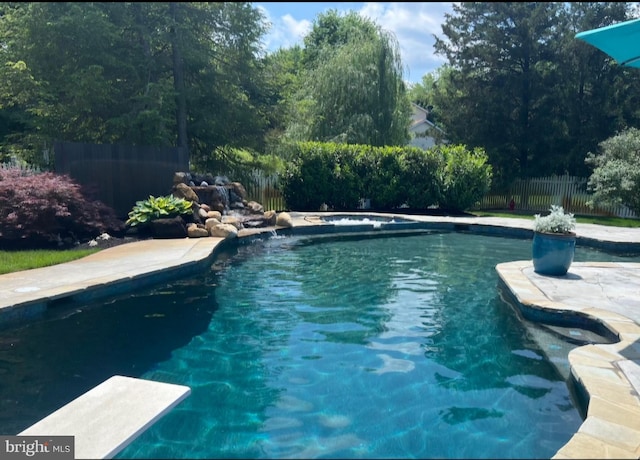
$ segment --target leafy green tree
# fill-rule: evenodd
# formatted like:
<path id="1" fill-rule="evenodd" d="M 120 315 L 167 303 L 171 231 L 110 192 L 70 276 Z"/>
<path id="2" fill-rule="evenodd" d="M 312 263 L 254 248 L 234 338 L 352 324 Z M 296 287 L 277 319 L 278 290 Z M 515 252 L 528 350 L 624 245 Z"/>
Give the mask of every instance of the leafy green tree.
<path id="1" fill-rule="evenodd" d="M 586 152 L 595 150 L 602 141 L 628 126 L 640 124 L 640 74 L 633 69 L 621 67 L 602 51 L 574 37 L 578 32 L 624 21 L 628 18 L 629 4 L 622 2 L 570 2 L 560 12 L 560 21 L 565 30 L 558 43 L 557 76 L 553 86 L 555 94 L 551 122 L 561 127 L 557 130 L 556 144 L 551 161 L 555 166 L 555 172 L 569 171 L 573 174 L 586 177 L 590 172 L 584 160 Z"/>
<path id="2" fill-rule="evenodd" d="M 429 116 L 426 118 L 433 123 L 436 123 L 436 117 L 434 113 L 434 104 L 435 94 L 438 90 L 438 84 L 443 73 L 447 71 L 447 64 L 427 74 L 423 75 L 421 82 L 412 84 L 408 89 L 408 96 L 411 102 L 425 109 L 429 110 Z"/>
<path id="3" fill-rule="evenodd" d="M 408 140 L 410 105 L 406 92 L 398 44 L 395 38 L 369 19 L 363 18 L 353 11 L 341 17 L 334 11 L 318 15 L 311 32 L 305 39 L 304 59 L 305 71 L 301 76 L 300 90 L 296 95 L 293 107 L 294 112 L 287 130 L 288 138 L 294 140 L 324 141 L 355 144 L 367 144 L 376 146 L 405 144 Z"/>
<path id="4" fill-rule="evenodd" d="M 303 50 L 301 46 L 296 45 L 290 48 L 281 48 L 276 51 L 265 56 L 263 60 L 264 70 L 264 78 L 270 97 L 266 105 L 271 108 L 268 112 L 268 127 L 265 140 L 265 149 L 267 154 L 276 154 L 284 158 L 288 157 L 288 151 L 281 141 L 287 125 L 292 123 L 290 117 L 292 113 L 291 106 L 294 94 L 300 89 L 300 76 L 304 70 L 303 63 Z"/>
<path id="5" fill-rule="evenodd" d="M 602 142 L 598 153 L 589 152 L 585 161 L 594 169 L 588 181 L 588 190 L 594 193 L 588 204 L 592 206 L 602 205 L 624 205 L 640 215 L 640 128 L 630 128 Z"/>
<path id="6" fill-rule="evenodd" d="M 318 14 L 314 22 L 312 30 L 304 37 L 304 48 L 303 63 L 306 68 L 311 69 L 315 68 L 326 59 L 326 53 L 331 52 L 355 40 L 368 40 L 375 39 L 379 32 L 379 28 L 376 23 L 359 15 L 354 10 L 343 15 L 333 8 L 326 12 Z"/>
<path id="7" fill-rule="evenodd" d="M 264 133 L 268 129 L 271 95 L 263 77 L 263 64 L 260 58 L 261 52 L 260 39 L 266 31 L 266 24 L 260 11 L 246 2 L 212 2 L 206 3 L 177 3 L 185 11 L 188 20 L 183 22 L 184 52 L 187 92 L 189 146 L 192 157 L 205 157 L 218 147 L 229 146 L 261 150 L 264 146 Z"/>
<path id="8" fill-rule="evenodd" d="M 441 125 L 452 142 L 481 147 L 485 149 L 494 168 L 494 179 L 497 184 L 506 184 L 514 178 L 570 172 L 576 174 L 585 173 L 584 158 L 587 147 L 626 123 L 637 122 L 636 75 L 629 80 L 625 70 L 613 67 L 603 52 L 586 48 L 575 39 L 575 33 L 626 19 L 629 3 L 624 3 L 498 2 L 464 2 L 454 5 L 453 14 L 447 15 L 443 28 L 444 37 L 436 37 L 436 51 L 448 58 L 450 69 L 437 78 L 431 97 Z M 625 96 L 635 102 L 626 103 Z"/>
<path id="9" fill-rule="evenodd" d="M 528 174 L 535 144 L 540 142 L 546 132 L 536 130 L 535 122 L 538 115 L 538 106 L 534 103 L 539 95 L 547 90 L 540 68 L 549 65 L 551 43 L 555 38 L 555 22 L 559 5 L 553 3 L 535 2 L 520 3 L 471 2 L 454 4 L 454 15 L 448 15 L 442 30 L 449 40 L 436 38 L 435 50 L 447 56 L 453 69 L 448 85 L 455 90 L 445 107 L 440 107 L 440 112 L 447 116 L 446 131 L 453 141 L 486 148 L 491 160 L 507 176 Z"/>
<path id="10" fill-rule="evenodd" d="M 272 91 L 263 84 L 260 39 L 267 28 L 260 11 L 246 2 L 112 3 L 100 2 L 78 3 L 27 3 L 0 3 L 0 132 L 5 134 L 4 145 L 6 150 L 21 150 L 24 156 L 32 155 L 53 140 L 99 143 L 123 143 L 133 145 L 187 145 L 194 158 L 204 158 L 220 146 L 231 145 L 252 148 L 261 147 L 268 123 L 269 105 Z"/>

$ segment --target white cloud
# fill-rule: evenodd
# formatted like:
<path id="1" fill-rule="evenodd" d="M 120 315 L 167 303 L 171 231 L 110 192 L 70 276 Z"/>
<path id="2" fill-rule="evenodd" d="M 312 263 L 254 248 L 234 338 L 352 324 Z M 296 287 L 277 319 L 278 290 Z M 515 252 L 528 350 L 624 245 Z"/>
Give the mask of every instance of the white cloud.
<path id="1" fill-rule="evenodd" d="M 451 11 L 451 3 L 408 3 L 402 2 L 380 3 L 365 3 L 359 13 L 374 20 L 384 29 L 393 33 L 398 41 L 404 66 L 409 68 L 407 78 L 411 81 L 420 81 L 423 75 L 435 69 L 446 62 L 445 58 L 435 55 L 433 47 L 435 40 L 432 35 L 442 35 L 441 25 L 444 20 L 444 13 Z"/>
<path id="2" fill-rule="evenodd" d="M 405 77 L 409 82 L 419 82 L 423 76 L 439 67 L 446 61 L 443 57 L 435 55 L 433 45 L 435 41 L 433 35 L 442 36 L 441 24 L 444 20 L 444 13 L 452 11 L 452 3 L 448 2 L 421 3 L 393 2 L 339 3 L 310 3 L 300 2 L 287 7 L 285 14 L 278 14 L 276 4 L 256 4 L 263 12 L 272 28 L 264 38 L 265 49 L 272 51 L 280 47 L 287 48 L 303 42 L 303 38 L 310 30 L 318 12 L 332 7 L 344 12 L 352 10 L 373 20 L 384 29 L 394 34 L 398 42 L 404 66 L 406 70 Z"/>
<path id="3" fill-rule="evenodd" d="M 298 20 L 289 14 L 274 18 L 262 5 L 256 6 L 261 9 L 271 26 L 269 31 L 264 38 L 264 45 L 267 50 L 274 50 L 278 48 L 288 48 L 297 44 L 301 44 L 305 35 L 311 31 L 312 25 L 312 21 L 307 19 Z"/>

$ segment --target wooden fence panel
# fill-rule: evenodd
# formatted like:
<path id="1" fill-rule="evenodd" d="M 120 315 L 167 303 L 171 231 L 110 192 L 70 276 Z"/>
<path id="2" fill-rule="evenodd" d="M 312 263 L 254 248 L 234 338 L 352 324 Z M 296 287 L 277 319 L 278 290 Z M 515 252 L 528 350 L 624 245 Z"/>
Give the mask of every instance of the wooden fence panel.
<path id="1" fill-rule="evenodd" d="M 264 211 L 269 210 L 282 211 L 287 210 L 286 203 L 279 187 L 279 177 L 277 174 L 269 175 L 265 175 L 263 171 L 255 169 L 247 177 L 230 172 L 222 175 L 233 181 L 237 181 L 241 182 L 247 193 L 247 199 L 255 201 L 263 205 Z"/>
<path id="2" fill-rule="evenodd" d="M 591 208 L 586 203 L 592 196 L 587 190 L 587 178 L 565 175 L 515 180 L 508 194 L 495 194 L 490 192 L 475 209 L 507 209 L 509 201 L 513 198 L 516 204 L 516 210 L 534 213 L 544 213 L 548 211 L 551 205 L 562 205 L 566 211 L 576 214 L 600 216 L 637 217 L 634 212 L 624 206 L 602 206 Z"/>
<path id="3" fill-rule="evenodd" d="M 78 183 L 95 193 L 96 198 L 113 208 L 119 218 L 126 218 L 136 201 L 146 199 L 151 195 L 160 196 L 170 193 L 175 171 L 189 171 L 189 159 L 184 149 L 163 147 L 130 146 L 107 144 L 93 144 L 62 142 L 56 142 L 54 146 L 55 172 L 68 175 Z"/>

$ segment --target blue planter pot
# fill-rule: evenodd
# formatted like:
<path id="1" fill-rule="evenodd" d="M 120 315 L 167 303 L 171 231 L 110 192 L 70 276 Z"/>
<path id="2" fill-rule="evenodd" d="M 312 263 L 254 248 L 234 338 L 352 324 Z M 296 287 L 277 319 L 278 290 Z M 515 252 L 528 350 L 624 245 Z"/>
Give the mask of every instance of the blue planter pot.
<path id="1" fill-rule="evenodd" d="M 574 233 L 568 234 L 558 234 L 534 232 L 532 248 L 534 270 L 537 274 L 556 276 L 561 276 L 566 274 L 573 260 L 575 252 L 576 236 Z"/>

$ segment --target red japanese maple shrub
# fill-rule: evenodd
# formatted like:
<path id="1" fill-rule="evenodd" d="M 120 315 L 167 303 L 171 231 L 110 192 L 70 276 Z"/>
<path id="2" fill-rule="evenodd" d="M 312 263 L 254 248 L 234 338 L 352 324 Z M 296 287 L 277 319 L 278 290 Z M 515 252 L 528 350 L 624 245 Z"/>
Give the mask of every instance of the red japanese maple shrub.
<path id="1" fill-rule="evenodd" d="M 47 172 L 39 172 L 27 171 L 17 166 L 3 166 L 0 170 L 0 247 L 7 249 L 66 246 L 94 238 L 102 233 L 117 234 L 124 232 L 124 224 L 116 215 L 114 210 L 100 201 L 90 199 L 80 185 L 68 176 Z"/>

